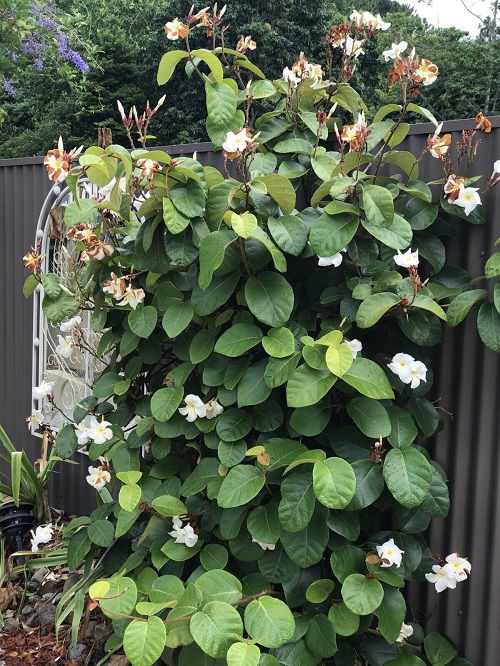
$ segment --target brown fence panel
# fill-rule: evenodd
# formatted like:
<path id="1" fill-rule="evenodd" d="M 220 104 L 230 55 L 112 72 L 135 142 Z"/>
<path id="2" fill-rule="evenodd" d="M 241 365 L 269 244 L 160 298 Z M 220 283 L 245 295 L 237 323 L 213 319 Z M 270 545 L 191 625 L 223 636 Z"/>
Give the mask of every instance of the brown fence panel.
<path id="1" fill-rule="evenodd" d="M 429 620 L 429 626 L 447 633 L 460 644 L 461 651 L 477 666 L 496 666 L 500 660 L 500 576 L 496 575 L 496 563 L 500 561 L 500 458 L 498 450 L 500 369 L 497 355 L 484 348 L 478 336 L 474 316 L 454 329 L 446 329 L 444 343 L 436 360 L 433 398 L 452 416 L 445 416 L 445 427 L 432 444 L 434 457 L 441 463 L 449 476 L 452 503 L 450 515 L 444 520 L 432 520 L 430 535 L 433 551 L 442 555 L 455 550 L 469 556 L 474 567 L 471 579 L 454 590 L 437 595 L 430 584 L 415 586 L 409 593 L 410 606 L 416 621 Z M 38 446 L 29 435 L 24 420 L 30 409 L 32 336 L 32 303 L 24 300 L 21 290 L 25 275 L 20 257 L 32 243 L 39 211 L 50 186 L 40 158 L 0 160 L 0 385 L 0 420 L 15 443 L 34 455 Z M 482 275 L 485 261 L 494 249 L 494 242 L 500 235 L 500 209 L 500 187 L 484 198 L 490 224 L 474 226 L 457 219 L 456 234 L 447 245 L 447 263 L 463 266 L 473 278 Z M 53 504 L 70 512 L 87 512 L 90 503 L 82 467 L 67 465 L 52 483 Z M 493 132 L 483 135 L 474 173 L 490 174 L 494 160 L 500 159 L 500 116 L 493 119 Z M 222 169 L 222 155 L 213 152 L 210 143 L 160 147 L 173 155 L 192 155 L 196 150 L 198 161 Z M 405 142 L 397 148 L 420 155 L 427 135 L 435 130 L 431 123 L 412 126 Z M 473 126 L 474 120 L 447 122 L 442 130 L 452 132 L 454 141 L 458 140 L 460 131 Z M 425 155 L 426 179 L 442 177 L 438 161 Z"/>

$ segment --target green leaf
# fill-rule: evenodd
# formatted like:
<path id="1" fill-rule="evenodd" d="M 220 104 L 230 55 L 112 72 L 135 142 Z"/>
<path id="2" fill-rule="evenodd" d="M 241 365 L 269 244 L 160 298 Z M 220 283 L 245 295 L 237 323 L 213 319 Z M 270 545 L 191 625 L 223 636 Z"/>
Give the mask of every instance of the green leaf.
<path id="1" fill-rule="evenodd" d="M 226 603 L 219 601 L 211 601 L 204 606 L 202 610 L 195 613 L 191 618 L 189 628 L 194 639 L 204 652 L 213 658 L 221 658 L 225 656 L 230 646 L 242 635 L 243 623 L 236 609 Z"/>
<path id="2" fill-rule="evenodd" d="M 195 49 L 191 51 L 191 55 L 196 58 L 199 58 L 207 64 L 211 71 L 213 77 L 216 82 L 222 82 L 224 76 L 222 64 L 221 64 L 219 59 L 213 52 L 206 49 Z"/>
<path id="3" fill-rule="evenodd" d="M 404 192 L 411 195 L 416 198 L 427 202 L 428 203 L 432 203 L 432 192 L 429 186 L 424 182 L 415 180 L 407 185 L 403 185 L 402 183 L 398 183 L 398 187 Z"/>
<path id="4" fill-rule="evenodd" d="M 240 215 L 232 213 L 230 220 L 231 227 L 237 234 L 239 236 L 246 239 L 251 236 L 252 233 L 258 226 L 257 218 L 253 214 L 245 212 Z"/>
<path id="5" fill-rule="evenodd" d="M 269 231 L 274 240 L 282 250 L 294 256 L 299 256 L 306 246 L 308 235 L 308 231 L 306 226 L 302 220 L 297 216 L 291 215 L 284 215 L 277 218 L 269 217 L 267 222 Z"/>
<path id="6" fill-rule="evenodd" d="M 411 445 L 417 436 L 418 431 L 410 413 L 406 410 L 395 405 L 391 405 L 386 407 L 391 423 L 392 428 L 388 438 L 389 441 L 393 447 L 400 448 Z"/>
<path id="7" fill-rule="evenodd" d="M 334 587 L 334 581 L 330 579 L 321 579 L 313 582 L 307 589 L 305 595 L 307 600 L 311 603 L 321 603 L 325 601 L 328 597 L 332 591 Z"/>
<path id="8" fill-rule="evenodd" d="M 23 285 L 23 294 L 25 298 L 29 298 L 35 291 L 38 285 L 38 280 L 34 274 L 30 274 L 26 279 Z"/>
<path id="9" fill-rule="evenodd" d="M 139 485 L 134 483 L 125 485 L 120 488 L 119 496 L 118 500 L 121 508 L 125 511 L 130 512 L 137 506 L 141 498 L 141 489 Z"/>
<path id="10" fill-rule="evenodd" d="M 61 288 L 59 276 L 52 273 L 47 273 L 42 275 L 42 284 L 45 292 L 49 298 L 54 299 L 58 297 L 61 292 Z"/>
<path id="11" fill-rule="evenodd" d="M 323 614 L 318 614 L 310 619 L 306 637 L 306 645 L 316 657 L 324 658 L 331 657 L 337 652 L 336 633 L 334 625 L 330 618 Z"/>
<path id="12" fill-rule="evenodd" d="M 318 256 L 327 257 L 333 256 L 345 248 L 355 235 L 359 225 L 359 220 L 348 214 L 329 215 L 325 213 L 319 217 L 310 230 L 309 239 L 312 249 Z"/>
<path id="13" fill-rule="evenodd" d="M 271 328 L 266 336 L 262 339 L 262 343 L 265 350 L 270 356 L 277 358 L 283 358 L 291 355 L 295 349 L 295 340 L 292 332 L 287 327 L 281 327 L 277 328 Z"/>
<path id="14" fill-rule="evenodd" d="M 174 496 L 168 495 L 162 495 L 155 498 L 151 503 L 152 508 L 163 516 L 172 517 L 187 514 L 188 511 L 184 503 Z"/>
<path id="15" fill-rule="evenodd" d="M 494 278 L 500 276 L 500 252 L 496 252 L 491 256 L 490 256 L 485 265 L 485 274 L 487 278 Z"/>
<path id="16" fill-rule="evenodd" d="M 240 506 L 247 503 L 257 495 L 263 487 L 265 480 L 264 474 L 256 467 L 252 465 L 239 465 L 232 468 L 222 482 L 217 498 L 219 506 L 223 508 L 228 508 Z"/>
<path id="17" fill-rule="evenodd" d="M 274 151 L 277 153 L 295 153 L 300 154 L 311 155 L 314 149 L 314 145 L 306 140 L 297 138 L 293 138 L 277 142 L 274 146 Z"/>
<path id="18" fill-rule="evenodd" d="M 288 320 L 291 314 L 294 303 L 294 297 L 293 290 L 289 283 L 278 273 L 268 271 L 259 274 L 248 279 L 245 286 L 245 299 L 250 310 L 258 320 L 272 327 L 278 327 L 284 325 Z"/>
<path id="19" fill-rule="evenodd" d="M 443 518 L 448 515 L 450 503 L 448 487 L 446 481 L 436 463 L 432 463 L 432 479 L 430 488 L 418 509 L 429 515 L 435 517 Z"/>
<path id="20" fill-rule="evenodd" d="M 184 482 L 181 488 L 181 496 L 189 497 L 198 493 L 205 489 L 210 482 L 219 479 L 218 470 L 218 461 L 214 458 L 203 458 L 187 478 Z"/>
<path id="21" fill-rule="evenodd" d="M 111 619 L 116 620 L 116 613 L 127 614 L 131 614 L 135 607 L 137 600 L 137 587 L 135 581 L 128 577 L 115 577 L 104 581 L 109 584 L 109 588 L 105 598 L 99 600 L 99 604 L 105 615 Z"/>
<path id="22" fill-rule="evenodd" d="M 95 222 L 98 216 L 97 201 L 89 198 L 77 199 L 69 203 L 64 210 L 64 223 L 68 226 L 72 226 L 78 224 L 91 224 Z"/>
<path id="23" fill-rule="evenodd" d="M 155 329 L 158 317 L 158 313 L 154 307 L 150 305 L 145 306 L 139 306 L 134 310 L 130 311 L 128 317 L 128 323 L 131 330 L 134 334 L 141 338 L 148 338 Z"/>
<path id="24" fill-rule="evenodd" d="M 385 457 L 383 468 L 384 478 L 389 491 L 399 503 L 408 508 L 414 508 L 421 504 L 431 485 L 432 475 L 432 468 L 426 457 L 419 451 L 411 446 L 400 449 L 392 449 Z"/>
<path id="25" fill-rule="evenodd" d="M 200 561 L 202 565 L 207 571 L 215 569 L 224 569 L 228 561 L 228 554 L 227 550 L 224 546 L 217 544 L 209 544 L 200 552 Z"/>
<path id="26" fill-rule="evenodd" d="M 376 439 L 380 437 L 387 437 L 391 431 L 391 423 L 389 417 L 385 408 L 376 400 L 365 397 L 355 397 L 347 405 L 347 412 L 361 432 L 367 436 Z"/>
<path id="27" fill-rule="evenodd" d="M 190 363 L 195 364 L 200 363 L 207 359 L 214 349 L 214 344 L 215 340 L 213 335 L 209 330 L 203 329 L 196 333 L 191 341 L 189 348 Z"/>
<path id="28" fill-rule="evenodd" d="M 443 666 L 451 661 L 457 655 L 457 651 L 451 644 L 451 643 L 437 632 L 431 632 L 424 638 L 424 645 L 425 653 L 431 664 L 438 666 Z"/>
<path id="29" fill-rule="evenodd" d="M 353 613 L 347 607 L 343 602 L 331 606 L 328 615 L 333 622 L 337 634 L 343 636 L 350 636 L 358 631 L 359 623 L 359 616 Z"/>
<path id="30" fill-rule="evenodd" d="M 378 619 L 378 629 L 388 643 L 394 643 L 399 636 L 406 614 L 406 604 L 403 595 L 398 590 L 391 587 L 385 587 L 383 600 L 380 606 L 374 612 Z"/>
<path id="31" fill-rule="evenodd" d="M 266 367 L 266 361 L 262 360 L 257 363 L 252 365 L 244 371 L 238 384 L 237 389 L 237 400 L 239 408 L 246 406 L 256 405 L 265 402 L 271 393 L 271 388 L 264 382 L 264 375 Z"/>
<path id="32" fill-rule="evenodd" d="M 88 532 L 89 539 L 95 544 L 102 547 L 108 547 L 113 543 L 115 536 L 114 524 L 107 520 L 97 520 L 89 525 Z"/>
<path id="33" fill-rule="evenodd" d="M 477 289 L 475 290 L 467 291 L 457 295 L 451 302 L 447 310 L 447 321 L 448 325 L 453 327 L 459 324 L 467 315 L 473 305 L 487 296 L 487 292 L 482 289 Z"/>
<path id="34" fill-rule="evenodd" d="M 328 368 L 335 376 L 342 377 L 347 372 L 352 365 L 353 361 L 352 350 L 346 345 L 341 344 L 337 346 L 332 345 L 327 348 L 325 359 Z"/>
<path id="35" fill-rule="evenodd" d="M 148 617 L 146 622 L 138 620 L 132 620 L 126 627 L 123 638 L 123 646 L 125 654 L 134 666 L 151 666 L 157 662 L 161 655 L 165 647 L 166 635 L 166 627 L 163 621 L 158 617 L 153 615 Z"/>
<path id="36" fill-rule="evenodd" d="M 70 318 L 80 311 L 80 304 L 75 298 L 62 291 L 56 299 L 49 298 L 47 294 L 43 296 L 42 307 L 43 311 L 48 320 L 55 324 L 58 324 L 67 318 Z"/>
<path id="37" fill-rule="evenodd" d="M 397 214 L 394 214 L 394 220 L 387 226 L 379 226 L 372 224 L 365 220 L 361 220 L 362 226 L 375 238 L 387 246 L 394 249 L 406 249 L 411 243 L 413 235 L 412 229 L 410 225 L 404 218 Z"/>
<path id="38" fill-rule="evenodd" d="M 412 307 L 426 310 L 431 312 L 437 316 L 441 319 L 445 321 L 447 320 L 446 314 L 442 308 L 431 298 L 424 295 L 418 294 L 412 303 Z"/>
<path id="39" fill-rule="evenodd" d="M 393 164 L 401 169 L 409 176 L 413 178 L 418 178 L 419 170 L 418 161 L 412 153 L 408 151 L 391 151 L 384 154 L 382 161 L 387 164 Z"/>
<path id="40" fill-rule="evenodd" d="M 340 154 L 337 152 L 325 152 L 317 155 L 311 159 L 311 166 L 318 177 L 325 182 L 331 179 L 335 170 L 338 166 L 340 161 Z"/>
<path id="41" fill-rule="evenodd" d="M 289 214 L 294 210 L 296 201 L 296 193 L 289 179 L 279 174 L 271 174 L 257 178 L 266 185 L 268 194 L 274 199 L 284 214 Z M 263 141 L 261 133 L 259 141 Z"/>
<path id="42" fill-rule="evenodd" d="M 249 95 L 255 99 L 261 99 L 269 97 L 275 95 L 277 91 L 275 87 L 272 82 L 264 78 L 264 80 L 252 82 L 249 87 L 248 90 Z M 246 91 L 243 94 L 246 99 Z"/>
<path id="43" fill-rule="evenodd" d="M 242 586 L 240 581 L 235 576 L 228 572 L 221 569 L 213 569 L 204 573 L 198 577 L 195 583 L 196 587 L 200 590 L 203 596 L 203 603 L 215 601 L 229 603 L 234 603 L 241 599 L 242 595 Z"/>
<path id="44" fill-rule="evenodd" d="M 193 179 L 189 179 L 185 184 L 176 185 L 169 190 L 170 198 L 173 205 L 181 215 L 190 218 L 202 216 L 205 202 L 205 196 L 204 191 L 201 185 Z M 184 227 L 182 227 L 183 222 L 178 221 L 175 225 L 177 229 L 176 233 L 180 233 Z"/>
<path id="45" fill-rule="evenodd" d="M 250 431 L 252 427 L 252 419 L 244 410 L 230 409 L 224 412 L 218 419 L 216 427 L 217 433 L 222 440 L 226 442 L 233 442 L 244 438 Z"/>
<path id="46" fill-rule="evenodd" d="M 207 82 L 205 87 L 206 93 L 206 100 L 208 116 L 216 125 L 224 125 L 230 122 L 233 117 L 237 107 L 237 96 L 231 87 L 222 82 L 214 82 L 216 83 Z"/>
<path id="47" fill-rule="evenodd" d="M 78 440 L 73 425 L 69 424 L 66 424 L 58 431 L 55 444 L 57 455 L 64 459 L 70 458 L 78 447 Z"/>
<path id="48" fill-rule="evenodd" d="M 344 580 L 341 591 L 342 598 L 347 608 L 356 615 L 368 615 L 376 610 L 380 605 L 383 599 L 384 594 L 384 590 L 380 582 L 373 578 L 367 578 L 363 574 L 355 573 L 350 575 Z"/>
<path id="49" fill-rule="evenodd" d="M 304 364 L 298 367 L 287 382 L 286 393 L 287 403 L 289 407 L 304 407 L 315 404 L 332 388 L 337 378 L 331 374 L 329 370 L 316 370 Z"/>
<path id="50" fill-rule="evenodd" d="M 489 303 L 483 303 L 479 311 L 477 319 L 477 328 L 482 341 L 486 346 L 496 352 L 500 352 L 500 315 L 493 304 Z"/>
<path id="51" fill-rule="evenodd" d="M 257 227 L 250 233 L 250 238 L 258 241 L 264 245 L 271 255 L 275 268 L 281 272 L 285 272 L 287 268 L 287 264 L 286 259 L 282 252 L 278 249 L 265 231 L 259 227 Z"/>
<path id="52" fill-rule="evenodd" d="M 190 221 L 189 217 L 185 216 L 180 212 L 179 212 L 170 199 L 163 197 L 163 217 L 166 225 L 169 231 L 174 234 L 177 234 L 181 232 L 189 225 Z"/>
<path id="53" fill-rule="evenodd" d="M 166 308 L 162 321 L 162 327 L 170 338 L 175 338 L 184 331 L 191 321 L 194 313 L 193 308 L 190 302 L 176 301 Z"/>
<path id="54" fill-rule="evenodd" d="M 213 272 L 220 267 L 224 259 L 225 252 L 227 248 L 237 237 L 233 231 L 226 230 L 212 232 L 205 237 L 200 248 L 200 262 L 199 285 L 203 290 L 209 286 L 212 279 Z"/>
<path id="55" fill-rule="evenodd" d="M 238 643 L 233 644 L 229 649 L 226 656 L 228 666 L 258 666 L 260 660 L 261 654 L 258 646 L 245 643 Z"/>
<path id="56" fill-rule="evenodd" d="M 289 475 L 283 480 L 281 487 L 281 500 L 279 506 L 279 519 L 282 526 L 287 532 L 298 532 L 305 528 L 309 522 L 313 514 L 315 505 L 315 499 L 312 476 L 310 472 L 297 471 Z"/>
<path id="57" fill-rule="evenodd" d="M 378 322 L 381 317 L 397 303 L 400 301 L 399 297 L 389 292 L 381 292 L 370 296 L 361 303 L 356 314 L 356 323 L 361 328 L 369 328 Z"/>
<path id="58" fill-rule="evenodd" d="M 329 531 L 325 519 L 324 507 L 317 505 L 314 513 L 308 524 L 301 530 L 293 533 L 285 532 L 281 535 L 281 541 L 288 557 L 297 565 L 302 568 L 308 568 L 318 563 L 322 559 L 329 537 Z"/>
<path id="59" fill-rule="evenodd" d="M 158 69 L 157 76 L 157 81 L 158 85 L 163 85 L 169 81 L 175 70 L 176 65 L 183 59 L 189 57 L 188 51 L 178 50 L 174 50 L 166 53 L 162 56 Z"/>
<path id="60" fill-rule="evenodd" d="M 382 468 L 379 464 L 367 459 L 362 459 L 353 461 L 352 465 L 356 478 L 356 489 L 355 494 L 348 507 L 349 510 L 359 510 L 367 507 L 374 503 L 381 494 L 384 488 L 384 482 Z"/>
<path id="61" fill-rule="evenodd" d="M 184 393 L 183 387 L 165 387 L 167 388 L 158 389 L 151 398 L 151 412 L 154 418 L 158 421 L 165 423 L 172 417 L 181 403 Z"/>
<path id="62" fill-rule="evenodd" d="M 247 521 L 247 528 L 253 538 L 263 543 L 270 544 L 274 544 L 278 541 L 280 534 L 280 527 L 278 515 L 278 506 L 276 502 L 271 502 L 267 504 L 259 506 L 252 510 L 249 515 Z"/>
<path id="63" fill-rule="evenodd" d="M 342 376 L 342 380 L 354 388 L 360 393 L 370 398 L 383 399 L 394 399 L 394 394 L 389 382 L 385 373 L 379 365 L 369 359 L 358 357 L 353 362 L 349 369 Z"/>
<path id="64" fill-rule="evenodd" d="M 218 340 L 215 345 L 214 351 L 220 354 L 230 357 L 235 357 L 240 356 L 250 349 L 257 345 L 262 340 L 262 331 L 256 326 L 251 324 L 239 323 L 226 330 Z"/>
<path id="65" fill-rule="evenodd" d="M 350 464 L 346 461 L 337 457 L 328 458 L 323 462 L 319 461 L 314 464 L 313 471 L 313 485 L 315 495 L 320 502 L 329 508 L 338 509 L 343 509 L 348 505 L 355 493 L 356 479 L 354 472 Z"/>
<path id="66" fill-rule="evenodd" d="M 295 621 L 291 611 L 285 603 L 279 600 L 269 596 L 264 596 L 250 602 L 245 609 L 244 616 L 245 628 L 249 635 L 257 642 L 267 648 L 277 648 L 290 640 L 295 632 Z"/>
<path id="67" fill-rule="evenodd" d="M 375 185 L 366 185 L 363 189 L 363 198 L 362 205 L 369 223 L 376 226 L 389 226 L 393 223 L 394 217 L 394 203 L 390 192 L 385 188 Z"/>

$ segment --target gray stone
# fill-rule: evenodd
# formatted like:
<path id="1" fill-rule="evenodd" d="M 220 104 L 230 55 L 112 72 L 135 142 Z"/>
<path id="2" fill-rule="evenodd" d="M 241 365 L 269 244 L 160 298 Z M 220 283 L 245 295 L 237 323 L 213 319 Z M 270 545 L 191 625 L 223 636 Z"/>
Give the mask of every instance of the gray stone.
<path id="1" fill-rule="evenodd" d="M 45 576 L 49 573 L 49 569 L 45 567 L 41 567 L 36 570 L 31 579 L 31 582 L 37 583 L 39 585 L 41 584 Z"/>
<path id="2" fill-rule="evenodd" d="M 81 578 L 80 574 L 75 573 L 71 573 L 66 580 L 63 587 L 63 594 L 64 594 L 74 586 Z"/>
<path id="3" fill-rule="evenodd" d="M 0 631 L 2 631 L 6 633 L 13 634 L 17 633 L 18 629 L 18 622 L 15 618 L 11 617 L 9 617 L 5 619 L 4 624 Z"/>
<path id="4" fill-rule="evenodd" d="M 73 646 L 68 650 L 67 657 L 68 660 L 74 660 L 80 663 L 84 662 L 89 649 L 85 643 L 79 643 Z"/>
<path id="5" fill-rule="evenodd" d="M 21 615 L 25 616 L 29 616 L 34 613 L 34 609 L 32 606 L 26 605 L 22 608 L 21 613 Z"/>
<path id="6" fill-rule="evenodd" d="M 33 628 L 34 628 L 38 627 L 40 623 L 39 622 L 38 612 L 35 612 L 34 614 L 27 618 L 26 622 L 25 623 L 28 627 Z"/>
<path id="7" fill-rule="evenodd" d="M 50 603 L 45 603 L 39 608 L 38 613 L 38 618 L 41 628 L 49 624 L 53 624 L 55 619 L 56 609 L 54 605 Z"/>

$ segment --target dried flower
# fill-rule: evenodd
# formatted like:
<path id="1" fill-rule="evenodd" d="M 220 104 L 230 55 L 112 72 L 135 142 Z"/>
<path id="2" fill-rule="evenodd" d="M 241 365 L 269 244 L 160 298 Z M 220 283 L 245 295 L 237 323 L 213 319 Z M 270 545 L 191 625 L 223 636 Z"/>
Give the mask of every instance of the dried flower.
<path id="1" fill-rule="evenodd" d="M 189 34 L 189 30 L 188 26 L 183 23 L 176 17 L 173 21 L 167 22 L 164 27 L 165 32 L 167 36 L 167 39 L 174 41 L 180 38 L 185 38 Z"/>
<path id="2" fill-rule="evenodd" d="M 23 256 L 23 260 L 25 268 L 34 273 L 40 270 L 42 257 L 32 248 L 31 251 Z"/>
<path id="3" fill-rule="evenodd" d="M 245 36 L 241 35 L 238 42 L 236 49 L 239 52 L 244 53 L 248 50 L 255 50 L 257 47 L 256 41 L 252 40 L 251 35 Z"/>
<path id="4" fill-rule="evenodd" d="M 79 155 L 83 148 L 83 145 L 78 148 L 73 148 L 68 154 L 64 149 L 62 137 L 60 135 L 57 149 L 49 150 L 44 159 L 44 163 L 50 179 L 55 183 L 59 183 L 63 182 L 69 173 L 70 163 Z"/>

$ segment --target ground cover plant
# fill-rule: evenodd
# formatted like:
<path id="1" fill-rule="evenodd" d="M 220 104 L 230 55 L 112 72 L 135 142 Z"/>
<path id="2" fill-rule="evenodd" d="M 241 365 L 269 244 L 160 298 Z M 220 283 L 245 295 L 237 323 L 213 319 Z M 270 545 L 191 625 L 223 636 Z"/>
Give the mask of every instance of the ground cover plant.
<path id="1" fill-rule="evenodd" d="M 99 609 L 113 622 L 107 653 L 123 649 L 133 666 L 218 664 L 260 666 L 467 664 L 448 637 L 425 632 L 407 607 L 402 591 L 407 581 L 419 581 L 447 594 L 468 578 L 472 566 L 463 553 L 432 554 L 424 535 L 432 517 L 446 517 L 449 501 L 445 471 L 429 457 L 425 441 L 440 428 L 440 406 L 431 400 L 430 349 L 441 342 L 444 325 L 458 325 L 479 301 L 478 330 L 485 344 L 498 351 L 499 328 L 498 297 L 491 304 L 460 267 L 447 266 L 443 239 L 465 223 L 484 224 L 480 198 L 499 181 L 500 162 L 484 180 L 472 172 L 478 134 L 492 129 L 481 113 L 456 146 L 418 101 L 419 91 L 440 76 L 436 66 L 401 41 L 383 53 L 390 85 L 401 94 L 401 103 L 385 105 L 368 121 L 362 100 L 348 82 L 361 65 L 366 40 L 391 27 L 381 17 L 358 11 L 328 32 L 324 64 L 309 63 L 303 52 L 284 68 L 282 79 L 270 80 L 248 58 L 258 44 L 244 34 L 234 50 L 225 44 L 225 12 L 214 7 L 165 24 L 166 37 L 177 44 L 159 61 L 158 84 L 165 85 L 178 67 L 205 83 L 208 136 L 225 154 L 225 170 L 202 166 L 195 157 L 171 159 L 163 150 L 146 150 L 152 119 L 163 100 L 142 112 L 118 107 L 133 150 L 114 145 L 67 152 L 62 142 L 44 158 L 48 173 L 54 183 L 66 182 L 76 198 L 65 210 L 70 279 L 43 272 L 37 247 L 24 258 L 31 273 L 24 288 L 26 294 L 43 284 L 45 316 L 62 327 L 57 353 L 71 354 L 90 347 L 81 314 L 91 311 L 91 329 L 102 334 L 93 354 L 103 359 L 103 370 L 73 414 L 53 437 L 57 456 L 69 459 L 78 448 L 89 455 L 88 482 L 96 488 L 99 502 L 92 514 L 74 519 L 62 532 L 71 569 L 84 568 L 80 581 L 58 602 L 58 625 L 72 613 L 76 633 L 83 609 Z M 419 157 L 397 148 L 406 136 L 410 112 L 436 125 Z M 31 419 L 43 431 L 45 410 L 53 403 L 51 382 L 34 388 L 39 407 Z M 439 159 L 444 178 L 429 184 L 424 177 L 427 163 Z M 209 48 L 190 49 L 190 33 L 206 31 Z M 498 253 L 485 267 L 486 277 L 498 277 Z M 90 196 L 78 196 L 84 183 Z"/>

